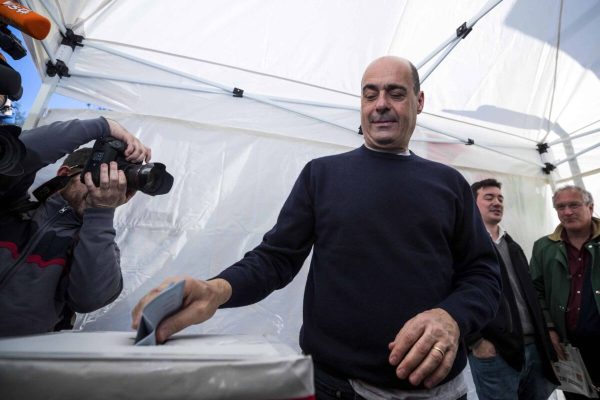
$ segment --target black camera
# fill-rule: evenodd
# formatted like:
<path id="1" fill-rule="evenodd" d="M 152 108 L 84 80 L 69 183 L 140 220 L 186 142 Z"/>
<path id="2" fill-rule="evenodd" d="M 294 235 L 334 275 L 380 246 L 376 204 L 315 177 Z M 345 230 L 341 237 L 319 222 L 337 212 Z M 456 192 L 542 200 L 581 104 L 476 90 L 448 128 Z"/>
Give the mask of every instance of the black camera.
<path id="1" fill-rule="evenodd" d="M 91 172 L 92 179 L 95 185 L 99 187 L 100 177 L 100 165 L 104 163 L 109 164 L 112 160 L 117 163 L 118 169 L 123 170 L 126 177 L 128 189 L 138 190 L 142 192 L 153 196 L 168 193 L 173 185 L 173 176 L 167 172 L 164 164 L 160 163 L 131 163 L 125 159 L 124 152 L 126 148 L 126 144 L 120 140 L 111 137 L 95 140 L 91 154 L 81 174 L 81 181 L 84 182 L 84 176 L 87 171 Z"/>
<path id="2" fill-rule="evenodd" d="M 22 131 L 18 126 L 10 125 L 0 125 L 0 175 L 13 176 L 17 176 L 23 174 L 23 169 L 21 163 L 25 157 L 26 153 L 26 149 L 24 145 L 18 137 Z"/>

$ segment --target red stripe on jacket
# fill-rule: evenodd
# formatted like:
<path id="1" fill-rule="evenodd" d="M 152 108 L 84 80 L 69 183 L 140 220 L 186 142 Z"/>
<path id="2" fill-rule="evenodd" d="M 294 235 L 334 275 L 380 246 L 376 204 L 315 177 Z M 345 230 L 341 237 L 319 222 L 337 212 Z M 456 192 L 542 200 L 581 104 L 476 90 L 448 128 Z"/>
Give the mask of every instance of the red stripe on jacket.
<path id="1" fill-rule="evenodd" d="M 65 266 L 66 262 L 65 258 L 54 258 L 46 261 L 39 255 L 30 255 L 24 260 L 28 263 L 32 263 L 37 264 L 40 268 L 44 268 L 50 265 L 56 265 Z M 5 248 L 9 250 L 13 259 L 17 259 L 19 257 L 19 253 L 17 245 L 15 243 L 11 242 L 0 241 L 0 248 Z"/>

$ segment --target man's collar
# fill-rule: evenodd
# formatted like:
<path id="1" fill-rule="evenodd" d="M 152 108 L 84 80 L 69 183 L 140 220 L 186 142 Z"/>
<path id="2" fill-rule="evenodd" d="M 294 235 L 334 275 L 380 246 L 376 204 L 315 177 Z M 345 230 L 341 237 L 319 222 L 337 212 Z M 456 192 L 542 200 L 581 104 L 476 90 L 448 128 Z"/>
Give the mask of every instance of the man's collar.
<path id="1" fill-rule="evenodd" d="M 554 232 L 547 236 L 550 240 L 555 241 L 562 241 L 562 232 L 564 231 L 564 227 L 560 223 L 556 228 Z M 600 236 L 600 219 L 596 218 L 597 217 L 592 217 L 592 231 L 591 238 L 594 239 Z"/>
<path id="2" fill-rule="evenodd" d="M 408 149 L 404 150 L 406 151 L 398 152 L 390 152 L 372 148 L 370 147 L 365 143 L 366 144 L 364 144 L 367 149 L 377 152 L 392 154 L 400 155 L 405 156 L 410 156 L 410 150 Z"/>
<path id="3" fill-rule="evenodd" d="M 498 240 L 499 240 L 507 234 L 506 230 L 502 227 L 504 226 L 499 225 L 499 235 Z"/>
<path id="4" fill-rule="evenodd" d="M 498 235 L 498 239 L 496 240 L 494 240 L 492 235 L 489 231 L 488 233 L 489 233 L 492 240 L 495 244 L 499 244 L 504 236 L 508 233 L 506 231 L 501 225 L 497 225 L 499 230 Z"/>

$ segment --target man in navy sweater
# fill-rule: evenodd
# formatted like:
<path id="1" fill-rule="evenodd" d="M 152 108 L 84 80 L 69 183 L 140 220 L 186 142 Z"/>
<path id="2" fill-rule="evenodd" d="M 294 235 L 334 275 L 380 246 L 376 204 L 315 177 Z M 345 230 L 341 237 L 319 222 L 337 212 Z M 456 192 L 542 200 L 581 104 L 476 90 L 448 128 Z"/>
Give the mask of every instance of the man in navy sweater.
<path id="1" fill-rule="evenodd" d="M 455 169 L 420 158 L 408 150 L 408 144 L 424 102 L 417 71 L 408 60 L 390 56 L 377 59 L 366 69 L 362 81 L 361 122 L 365 145 L 348 153 L 315 159 L 304 167 L 281 211 L 275 226 L 264 236 L 262 243 L 216 277 L 207 281 L 190 278 L 169 278 L 140 301 L 133 311 L 133 328 L 137 327 L 143 307 L 171 282 L 185 279 L 184 308 L 160 324 L 156 337 L 161 342 L 187 326 L 207 320 L 220 308 L 244 306 L 257 302 L 291 282 L 312 249 L 313 254 L 305 290 L 303 324 L 300 334 L 300 347 L 314 359 L 316 398 L 387 398 L 417 393 L 428 398 L 463 398 L 467 390 L 461 373 L 466 364 L 466 353 L 462 340 L 464 336 L 477 331 L 493 318 L 497 309 L 501 288 L 498 262 L 467 182 Z"/>

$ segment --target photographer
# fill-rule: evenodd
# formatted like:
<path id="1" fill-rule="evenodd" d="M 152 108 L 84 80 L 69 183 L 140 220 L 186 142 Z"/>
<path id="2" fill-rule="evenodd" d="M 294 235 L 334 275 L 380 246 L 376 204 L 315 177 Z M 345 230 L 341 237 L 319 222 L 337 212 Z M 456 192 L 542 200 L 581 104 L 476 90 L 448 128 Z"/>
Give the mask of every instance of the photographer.
<path id="1" fill-rule="evenodd" d="M 39 203 L 29 201 L 28 191 L 38 171 L 80 146 L 93 140 L 111 136 L 124 142 L 126 146 L 124 153 L 126 160 L 133 163 L 151 159 L 151 151 L 120 125 L 112 120 L 98 118 L 89 120 L 75 120 L 55 123 L 25 132 L 20 136 L 26 150 L 25 158 L 16 167 L 17 171 L 9 171 L 0 176 L 0 336 L 12 336 L 47 332 L 70 326 L 73 312 L 91 312 L 115 300 L 122 290 L 119 249 L 114 241 L 115 235 L 113 224 L 114 209 L 128 201 L 134 193 L 128 192 L 126 178 L 115 162 L 101 165 L 99 185 L 94 185 L 90 172 L 86 172 L 82 183 L 80 176 L 92 149 L 81 149 L 72 153 L 58 170 L 57 177 L 43 185 L 44 199 Z"/>

